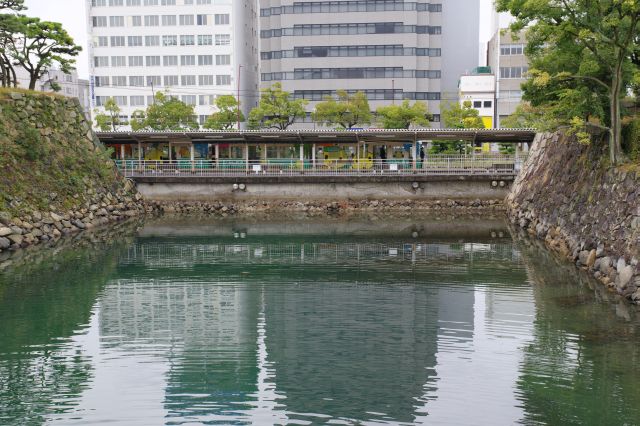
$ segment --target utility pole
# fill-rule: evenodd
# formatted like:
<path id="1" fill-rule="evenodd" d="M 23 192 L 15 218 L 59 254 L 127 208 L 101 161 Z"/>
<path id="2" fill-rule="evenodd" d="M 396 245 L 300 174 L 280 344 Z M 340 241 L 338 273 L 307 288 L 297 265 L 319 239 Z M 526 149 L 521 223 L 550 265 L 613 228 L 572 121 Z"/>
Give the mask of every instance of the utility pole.
<path id="1" fill-rule="evenodd" d="M 241 75 L 241 71 L 242 65 L 239 64 L 238 67 L 237 89 L 237 129 L 240 130 L 240 93 Z"/>

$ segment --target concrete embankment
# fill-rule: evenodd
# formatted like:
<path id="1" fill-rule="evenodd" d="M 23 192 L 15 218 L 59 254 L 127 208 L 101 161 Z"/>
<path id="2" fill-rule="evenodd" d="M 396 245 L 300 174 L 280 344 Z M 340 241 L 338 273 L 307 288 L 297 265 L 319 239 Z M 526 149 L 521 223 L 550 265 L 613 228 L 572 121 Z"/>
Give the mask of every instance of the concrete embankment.
<path id="1" fill-rule="evenodd" d="M 611 290 L 635 302 L 640 304 L 640 164 L 609 167 L 606 162 L 606 142 L 595 137 L 590 146 L 581 145 L 574 138 L 561 133 L 538 135 L 522 171 L 517 178 L 505 203 L 512 223 L 544 241 L 548 247 L 574 262 L 578 267 L 586 269 Z"/>
<path id="2" fill-rule="evenodd" d="M 106 150 L 97 139 L 76 100 L 60 96 L 14 89 L 2 89 L 0 93 L 0 188 L 0 252 L 17 249 L 59 238 L 64 235 L 145 213 L 146 208 L 141 195 L 136 191 L 133 184 L 124 180 L 118 173 Z"/>

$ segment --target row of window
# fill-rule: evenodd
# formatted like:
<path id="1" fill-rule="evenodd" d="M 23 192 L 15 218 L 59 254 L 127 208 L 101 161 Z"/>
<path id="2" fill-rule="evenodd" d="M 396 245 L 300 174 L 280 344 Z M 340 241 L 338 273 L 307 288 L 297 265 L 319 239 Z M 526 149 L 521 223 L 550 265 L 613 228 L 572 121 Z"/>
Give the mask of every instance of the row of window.
<path id="1" fill-rule="evenodd" d="M 261 52 L 261 59 L 266 60 L 274 59 L 291 58 L 326 57 L 355 57 L 378 56 L 422 56 L 437 57 L 441 56 L 441 48 L 406 48 L 401 45 L 353 45 L 351 46 L 324 46 L 302 47 L 296 47 L 292 50 L 288 50 Z"/>
<path id="2" fill-rule="evenodd" d="M 353 94 L 359 91 L 363 91 L 369 100 L 402 100 L 406 99 L 413 100 L 440 100 L 441 96 L 440 92 L 405 92 L 401 90 L 381 89 L 371 89 L 361 90 L 353 89 L 346 92 Z M 330 90 L 296 90 L 293 94 L 294 99 L 306 99 L 312 101 L 321 101 L 327 96 L 335 96 L 337 92 Z"/>
<path id="3" fill-rule="evenodd" d="M 182 66 L 209 66 L 214 65 L 214 56 L 215 56 L 215 65 L 231 65 L 231 55 L 225 55 L 166 55 L 161 57 L 160 55 L 140 56 L 110 56 L 94 56 L 94 66 L 98 68 L 103 67 L 124 67 L 128 65 L 130 67 L 141 67 L 146 65 L 147 67 L 168 66 L 178 66 L 179 63 Z"/>
<path id="4" fill-rule="evenodd" d="M 176 86 L 227 86 L 231 84 L 231 75 L 222 75 L 176 75 L 154 76 L 94 76 L 95 87 L 160 87 L 164 85 L 165 87 Z"/>
<path id="5" fill-rule="evenodd" d="M 527 66 L 521 67 L 500 67 L 500 78 L 504 79 L 515 78 L 521 78 L 525 75 L 528 70 Z"/>
<path id="6" fill-rule="evenodd" d="M 523 53 L 524 48 L 524 44 L 502 44 L 500 47 L 500 54 L 503 55 L 522 55 Z"/>
<path id="7" fill-rule="evenodd" d="M 160 5 L 165 6 L 176 6 L 176 0 L 104 0 L 92 0 L 92 7 L 106 7 L 108 3 L 109 7 L 130 6 L 156 6 Z M 182 5 L 195 5 L 230 4 L 226 1 L 222 2 L 218 0 L 214 2 L 214 0 L 182 0 Z"/>
<path id="8" fill-rule="evenodd" d="M 261 73 L 261 81 L 297 80 L 316 79 L 362 79 L 385 78 L 422 78 L 437 79 L 441 78 L 441 70 L 405 70 L 400 67 L 368 67 L 364 68 L 317 68 L 297 69 L 292 72 Z"/>
<path id="9" fill-rule="evenodd" d="M 215 36 L 208 34 L 204 35 L 188 35 L 140 36 L 97 36 L 94 47 L 123 47 L 128 45 L 130 47 L 155 46 L 178 46 L 189 46 L 198 45 L 213 45 L 215 40 L 215 46 L 225 46 L 230 45 L 230 34 L 216 34 Z"/>
<path id="10" fill-rule="evenodd" d="M 137 95 L 133 96 L 112 96 L 117 105 L 122 106 L 139 106 L 154 105 L 154 97 L 150 95 L 146 96 L 142 95 Z M 214 105 L 215 99 L 215 95 L 182 95 L 178 98 L 177 96 L 171 96 L 179 99 L 186 104 L 196 106 L 196 105 L 205 106 Z M 107 96 L 96 96 L 95 98 L 96 106 L 104 106 L 109 97 Z M 119 117 L 125 120 L 129 120 L 127 115 Z"/>
<path id="11" fill-rule="evenodd" d="M 107 27 L 107 22 L 109 27 L 140 27 L 144 26 L 148 27 L 163 26 L 189 26 L 198 25 L 202 26 L 211 25 L 213 21 L 217 25 L 229 25 L 230 21 L 229 14 L 215 14 L 213 20 L 211 14 L 198 14 L 196 15 L 191 14 L 187 15 L 155 15 L 115 16 L 92 16 L 92 27 Z"/>
<path id="12" fill-rule="evenodd" d="M 518 99 L 518 100 L 522 98 L 522 91 L 520 90 L 501 90 L 499 93 L 500 99 Z"/>
<path id="13" fill-rule="evenodd" d="M 472 102 L 473 108 L 491 108 L 492 106 L 492 101 L 484 100 L 486 101 L 475 100 Z"/>
<path id="14" fill-rule="evenodd" d="M 395 22 L 381 22 L 379 23 L 357 23 L 335 24 L 311 24 L 295 25 L 294 27 L 268 30 L 260 30 L 260 38 L 269 38 L 287 36 L 333 35 L 379 34 L 402 33 L 433 34 L 441 34 L 441 26 L 407 25 Z"/>
<path id="15" fill-rule="evenodd" d="M 265 8 L 260 10 L 260 17 L 267 17 L 275 15 L 290 14 L 319 13 L 367 12 L 386 11 L 417 11 L 442 12 L 442 4 L 437 4 L 410 2 L 406 2 L 403 0 L 387 0 L 381 1 L 363 0 L 349 1 L 319 1 L 299 3 L 295 3 L 290 6 L 285 6 Z"/>

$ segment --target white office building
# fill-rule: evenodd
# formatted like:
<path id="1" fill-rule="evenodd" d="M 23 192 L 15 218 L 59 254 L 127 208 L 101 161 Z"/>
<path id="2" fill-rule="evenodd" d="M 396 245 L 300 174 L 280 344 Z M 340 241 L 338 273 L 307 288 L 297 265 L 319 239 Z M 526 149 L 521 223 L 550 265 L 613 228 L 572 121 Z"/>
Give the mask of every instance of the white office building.
<path id="1" fill-rule="evenodd" d="M 154 92 L 163 91 L 193 106 L 201 124 L 214 111 L 213 104 L 216 96 L 225 94 L 240 95 L 241 107 L 246 114 L 258 101 L 257 3 L 249 0 L 87 0 L 89 40 L 91 107 L 100 109 L 109 97 L 113 97 L 122 110 L 122 114 L 128 117 L 136 110 L 144 110 L 153 100 Z"/>

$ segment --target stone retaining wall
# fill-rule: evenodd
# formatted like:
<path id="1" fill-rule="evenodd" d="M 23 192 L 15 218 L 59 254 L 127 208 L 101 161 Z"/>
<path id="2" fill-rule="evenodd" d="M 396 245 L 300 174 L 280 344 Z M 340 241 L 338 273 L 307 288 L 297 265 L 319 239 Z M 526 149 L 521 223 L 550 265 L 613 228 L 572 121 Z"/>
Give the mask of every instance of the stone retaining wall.
<path id="1" fill-rule="evenodd" d="M 574 138 L 561 133 L 538 135 L 522 171 L 514 183 L 511 191 L 506 200 L 506 206 L 512 223 L 544 241 L 548 247 L 574 262 L 578 267 L 586 269 L 611 290 L 635 302 L 640 304 L 640 165 L 625 165 L 618 167 L 609 167 L 606 163 L 606 141 L 595 136 L 590 146 L 580 145 Z"/>

